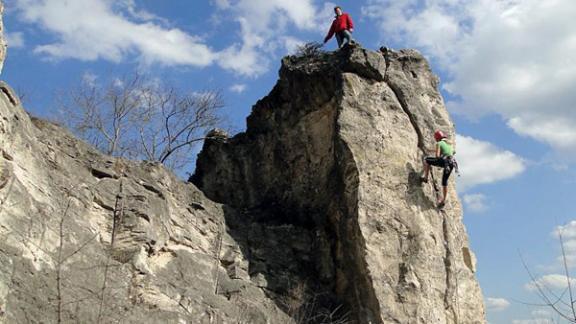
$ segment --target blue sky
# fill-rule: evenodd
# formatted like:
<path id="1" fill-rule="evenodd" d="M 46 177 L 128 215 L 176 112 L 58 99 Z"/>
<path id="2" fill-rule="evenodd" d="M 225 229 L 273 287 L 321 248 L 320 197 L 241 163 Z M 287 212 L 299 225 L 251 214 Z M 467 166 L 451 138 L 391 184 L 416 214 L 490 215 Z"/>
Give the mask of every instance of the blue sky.
<path id="1" fill-rule="evenodd" d="M 576 264 L 576 208 L 573 202 L 576 182 L 576 91 L 576 23 L 576 2 L 569 0 L 374 0 L 332 2 L 312 0 L 225 0 L 199 1 L 177 0 L 166 1 L 148 0 L 6 0 L 5 22 L 9 45 L 8 57 L 2 73 L 3 79 L 26 95 L 25 107 L 34 114 L 50 118 L 57 109 L 55 97 L 58 92 L 75 86 L 87 78 L 102 82 L 130 71 L 140 71 L 191 90 L 222 89 L 226 104 L 225 113 L 235 130 L 243 130 L 252 105 L 270 91 L 276 81 L 281 57 L 294 51 L 297 45 L 309 41 L 321 41 L 329 26 L 334 5 L 339 4 L 356 20 L 355 38 L 366 47 L 376 49 L 382 45 L 394 48 L 416 48 L 426 55 L 442 81 L 441 90 L 457 127 L 458 154 L 463 176 L 459 178 L 458 190 L 465 207 L 464 217 L 472 247 L 478 258 L 478 276 L 486 299 L 489 323 L 551 323 L 552 313 L 544 308 L 526 306 L 522 302 L 540 302 L 521 261 L 521 254 L 535 274 L 538 283 L 551 289 L 562 289 L 567 280 L 561 280 L 560 247 L 556 233 L 562 229 L 569 265 Z M 335 42 L 331 40 L 326 49 L 335 49 Z"/>

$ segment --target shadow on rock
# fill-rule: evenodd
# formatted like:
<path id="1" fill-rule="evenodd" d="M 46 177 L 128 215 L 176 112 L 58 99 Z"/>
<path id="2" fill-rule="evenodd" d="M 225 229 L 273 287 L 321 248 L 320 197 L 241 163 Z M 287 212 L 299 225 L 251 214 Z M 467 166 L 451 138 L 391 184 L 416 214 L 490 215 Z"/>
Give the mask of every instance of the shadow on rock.
<path id="1" fill-rule="evenodd" d="M 425 192 L 426 186 L 431 186 L 434 191 L 432 182 L 427 183 L 423 183 L 420 178 L 421 176 L 421 171 L 415 169 L 411 163 L 406 163 L 407 175 L 408 173 L 407 179 L 408 189 L 406 192 L 406 201 L 411 203 L 411 204 L 420 206 L 424 210 L 436 209 L 436 205 L 435 201 L 431 200 L 429 196 Z"/>
<path id="2" fill-rule="evenodd" d="M 281 210 L 268 206 L 239 211 L 223 205 L 225 215 L 228 235 L 238 244 L 240 251 L 234 251 L 225 246 L 222 251 L 220 263 L 225 268 L 229 278 L 249 280 L 258 286 L 281 309 L 298 323 L 355 323 L 348 319 L 349 314 L 344 304 L 335 298 L 333 281 L 326 282 L 320 279 L 319 268 L 328 266 L 318 264 L 331 262 L 326 257 L 330 249 L 322 244 L 317 230 L 304 225 L 282 224 L 272 220 L 287 219 L 279 214 Z M 228 294 L 228 298 L 232 297 L 233 293 L 222 291 L 220 293 Z"/>

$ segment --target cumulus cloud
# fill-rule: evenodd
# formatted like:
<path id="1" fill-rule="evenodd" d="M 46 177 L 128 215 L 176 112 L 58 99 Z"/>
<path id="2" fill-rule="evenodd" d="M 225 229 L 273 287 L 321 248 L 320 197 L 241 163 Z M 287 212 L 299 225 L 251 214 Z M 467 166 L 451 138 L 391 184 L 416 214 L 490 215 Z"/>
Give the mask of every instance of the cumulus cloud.
<path id="1" fill-rule="evenodd" d="M 524 285 L 525 289 L 539 294 L 543 293 L 549 296 L 564 296 L 569 282 L 572 289 L 576 288 L 576 278 L 571 277 L 568 279 L 565 273 L 565 264 L 570 269 L 576 266 L 576 219 L 564 225 L 558 226 L 552 231 L 551 235 L 556 238 L 561 240 L 563 252 L 556 259 L 556 263 L 550 266 L 544 268 L 553 273 L 546 274 L 538 277 Z M 539 310 L 538 314 L 534 313 L 534 317 L 543 317 L 545 310 Z"/>
<path id="2" fill-rule="evenodd" d="M 501 149 L 490 143 L 478 140 L 467 136 L 457 135 L 456 137 L 457 157 L 462 176 L 458 178 L 459 191 L 463 192 L 477 185 L 491 183 L 511 178 L 521 174 L 526 168 L 525 163 L 520 157 L 509 151 Z"/>
<path id="3" fill-rule="evenodd" d="M 486 196 L 482 194 L 465 194 L 462 199 L 467 209 L 468 210 L 474 213 L 481 213 L 487 210 Z"/>
<path id="4" fill-rule="evenodd" d="M 556 290 L 563 290 L 567 288 L 568 282 L 566 275 L 560 274 L 548 274 L 540 277 L 528 283 L 524 286 L 526 290 L 531 291 L 537 291 L 541 289 L 545 291 Z M 574 278 L 570 278 L 570 284 L 573 286 L 576 282 Z"/>
<path id="5" fill-rule="evenodd" d="M 500 311 L 504 310 L 510 306 L 510 302 L 507 300 L 503 298 L 492 298 L 488 297 L 487 299 L 486 297 L 486 305 L 489 310 L 496 311 Z"/>
<path id="6" fill-rule="evenodd" d="M 228 0 L 212 0 L 213 3 L 218 7 L 222 9 L 226 9 L 230 7 L 230 4 Z"/>
<path id="7" fill-rule="evenodd" d="M 508 121 L 508 125 L 519 134 L 538 138 L 559 150 L 560 152 L 569 153 L 570 149 L 576 148 L 576 133 L 573 122 L 572 120 L 564 118 L 561 116 L 551 116 L 547 118 L 540 119 L 539 117 L 523 116 L 519 117 L 513 117 Z"/>
<path id="8" fill-rule="evenodd" d="M 561 238 L 561 244 L 563 245 L 565 256 L 560 255 L 557 259 L 561 265 L 563 263 L 565 258 L 568 265 L 572 266 L 576 266 L 576 219 L 566 224 L 561 226 L 557 226 L 552 233 L 553 236 L 559 239 Z"/>
<path id="9" fill-rule="evenodd" d="M 538 309 L 540 310 L 535 310 L 531 312 L 531 314 L 533 317 L 542 318 L 551 317 L 552 315 L 550 311 L 542 309 Z"/>
<path id="10" fill-rule="evenodd" d="M 13 49 L 17 48 L 21 48 L 25 45 L 23 33 L 19 32 L 14 32 L 12 33 L 5 33 L 6 42 L 7 42 L 9 48 Z"/>
<path id="11" fill-rule="evenodd" d="M 268 0 L 264 2 L 257 0 L 215 0 L 215 4 L 220 10 L 220 14 L 234 20 L 239 26 L 240 41 L 233 44 L 220 53 L 218 61 L 220 65 L 241 75 L 250 76 L 257 76 L 269 70 L 270 59 L 278 54 L 283 55 L 293 52 L 303 42 L 291 34 L 298 31 L 317 32 L 319 39 L 331 21 L 332 11 L 334 4 L 329 2 L 320 7 L 314 6 L 314 0 Z"/>
<path id="12" fill-rule="evenodd" d="M 518 133 L 548 144 L 568 160 L 576 159 L 576 128 L 570 126 L 576 124 L 576 93 L 572 90 L 576 81 L 576 59 L 567 53 L 576 52 L 576 25 L 572 23 L 576 12 L 576 2 L 569 0 L 510 0 L 504 1 L 482 0 L 429 0 L 424 2 L 415 0 L 398 1 L 390 0 L 368 0 L 362 11 L 365 15 L 376 22 L 387 38 L 401 42 L 410 47 L 418 47 L 436 62 L 449 76 L 445 89 L 459 99 L 448 103 L 450 110 L 464 114 L 478 116 L 489 113 L 496 113 L 502 116 L 511 128 Z"/>
<path id="13" fill-rule="evenodd" d="M 294 37 L 288 36 L 282 37 L 282 39 L 284 46 L 288 52 L 289 53 L 293 54 L 297 51 L 299 47 L 305 44 L 305 42 L 304 41 Z"/>
<path id="14" fill-rule="evenodd" d="M 513 319 L 512 324 L 552 324 L 556 323 L 551 319 L 547 318 L 536 318 L 532 319 L 514 320 Z"/>
<path id="15" fill-rule="evenodd" d="M 552 234 L 556 237 L 558 237 L 561 235 L 564 240 L 576 240 L 576 221 L 574 220 L 572 221 L 571 221 L 565 225 L 559 226 L 554 230 Z"/>
<path id="16" fill-rule="evenodd" d="M 95 87 L 96 85 L 96 80 L 98 79 L 98 75 L 95 74 L 91 72 L 87 71 L 88 72 L 84 72 L 82 76 L 82 83 L 90 87 Z"/>
<path id="17" fill-rule="evenodd" d="M 213 49 L 206 44 L 206 40 L 178 28 L 171 27 L 168 21 L 138 7 L 134 0 L 94 0 L 76 1 L 54 0 L 15 0 L 15 8 L 21 21 L 39 26 L 42 30 L 55 35 L 55 39 L 35 47 L 34 52 L 49 59 L 73 59 L 92 61 L 101 59 L 116 62 L 136 58 L 143 64 L 159 64 L 167 66 L 188 66 L 201 67 L 216 64 L 239 75 L 254 77 L 261 75 L 269 70 L 271 58 L 291 53 L 303 42 L 294 35 L 298 32 L 314 32 L 320 34 L 325 31 L 331 20 L 333 3 L 328 2 L 316 7 L 313 0 L 269 0 L 264 2 L 257 0 L 211 0 L 217 10 L 213 17 L 213 21 L 231 21 L 237 25 L 237 40 L 218 49 Z M 14 34 L 12 44 L 18 46 L 21 35 Z"/>
<path id="18" fill-rule="evenodd" d="M 260 48 L 266 45 L 265 38 L 252 30 L 253 28 L 248 19 L 239 16 L 236 21 L 240 24 L 241 30 L 241 43 L 236 43 L 224 50 L 219 55 L 219 65 L 224 68 L 231 70 L 241 75 L 256 76 L 261 74 L 267 71 L 269 62 L 261 57 L 262 55 L 259 49 Z"/>
<path id="19" fill-rule="evenodd" d="M 129 55 L 133 54 L 140 58 L 141 62 L 149 64 L 157 63 L 169 66 L 179 65 L 206 66 L 214 62 L 216 54 L 197 37 L 188 34 L 178 28 L 168 28 L 157 22 L 154 16 L 144 11 L 137 10 L 132 0 L 117 2 L 109 0 L 64 1 L 60 0 L 16 0 L 15 6 L 19 13 L 19 18 L 25 22 L 38 25 L 45 30 L 55 34 L 57 40 L 37 46 L 34 51 L 53 59 L 71 58 L 88 61 L 103 59 L 115 62 L 120 62 Z"/>
<path id="20" fill-rule="evenodd" d="M 244 92 L 246 90 L 247 86 L 244 84 L 234 84 L 228 89 L 231 91 L 240 94 Z"/>

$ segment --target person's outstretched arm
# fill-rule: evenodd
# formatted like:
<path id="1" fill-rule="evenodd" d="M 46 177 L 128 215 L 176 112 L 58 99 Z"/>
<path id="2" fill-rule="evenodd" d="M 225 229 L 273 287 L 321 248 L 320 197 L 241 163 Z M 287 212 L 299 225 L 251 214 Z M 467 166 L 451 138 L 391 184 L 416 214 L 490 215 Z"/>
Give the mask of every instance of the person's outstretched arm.
<path id="1" fill-rule="evenodd" d="M 334 35 L 335 31 L 335 22 L 333 22 L 331 26 L 329 31 L 324 40 L 324 43 L 328 42 L 329 39 Z"/>

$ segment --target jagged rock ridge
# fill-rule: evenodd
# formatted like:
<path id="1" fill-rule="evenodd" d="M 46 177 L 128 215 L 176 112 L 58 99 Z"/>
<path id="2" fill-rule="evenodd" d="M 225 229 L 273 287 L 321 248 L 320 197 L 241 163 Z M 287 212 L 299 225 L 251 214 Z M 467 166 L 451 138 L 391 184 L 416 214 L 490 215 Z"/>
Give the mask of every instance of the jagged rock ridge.
<path id="1" fill-rule="evenodd" d="M 219 138 L 207 141 L 198 159 L 196 173 L 191 179 L 209 198 L 259 216 L 246 219 L 253 224 L 281 223 L 300 228 L 301 232 L 314 237 L 313 272 L 302 278 L 313 290 L 328 291 L 349 310 L 350 318 L 359 323 L 485 323 L 481 290 L 474 276 L 475 263 L 461 219 L 463 212 L 451 182 L 448 207 L 441 213 L 435 207 L 435 182 L 422 187 L 418 180 L 423 154 L 435 129 L 442 129 L 454 138 L 454 129 L 437 88 L 439 82 L 420 53 L 412 50 L 372 52 L 360 47 L 311 57 L 287 57 L 282 62 L 279 81 L 270 94 L 255 105 L 248 119 L 247 131 L 232 138 Z M 268 278 L 275 278 L 276 272 L 268 272 Z M 296 276 L 285 271 L 284 276 Z"/>

